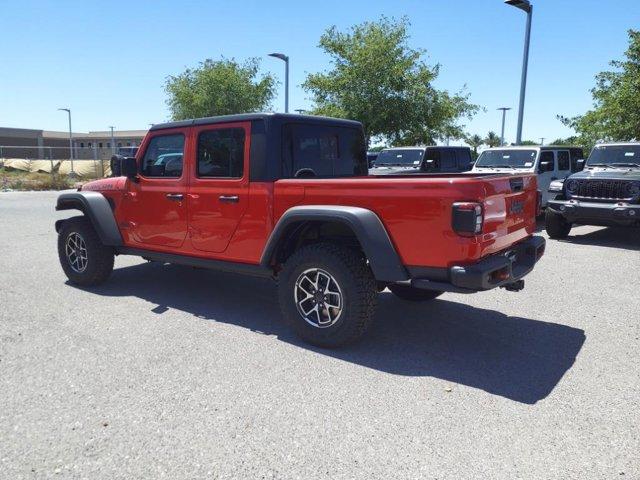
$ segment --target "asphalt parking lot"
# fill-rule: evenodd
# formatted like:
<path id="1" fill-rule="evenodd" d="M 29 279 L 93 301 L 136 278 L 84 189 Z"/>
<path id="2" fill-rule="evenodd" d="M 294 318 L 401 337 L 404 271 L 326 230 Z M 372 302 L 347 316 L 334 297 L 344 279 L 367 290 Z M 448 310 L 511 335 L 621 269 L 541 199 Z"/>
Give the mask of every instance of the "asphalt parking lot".
<path id="1" fill-rule="evenodd" d="M 361 344 L 330 352 L 301 344 L 280 321 L 274 286 L 268 280 L 148 263 L 132 257 L 117 257 L 115 272 L 107 284 L 86 291 L 69 285 L 58 264 L 53 221 L 70 213 L 53 211 L 56 193 L 0 193 L 0 478 L 272 478 L 579 479 L 640 478 L 640 231 L 579 227 L 566 242 L 549 241 L 545 258 L 527 279 L 525 291 L 512 293 L 501 290 L 468 296 L 449 294 L 426 304 L 408 304 L 383 291 L 374 328 Z"/>

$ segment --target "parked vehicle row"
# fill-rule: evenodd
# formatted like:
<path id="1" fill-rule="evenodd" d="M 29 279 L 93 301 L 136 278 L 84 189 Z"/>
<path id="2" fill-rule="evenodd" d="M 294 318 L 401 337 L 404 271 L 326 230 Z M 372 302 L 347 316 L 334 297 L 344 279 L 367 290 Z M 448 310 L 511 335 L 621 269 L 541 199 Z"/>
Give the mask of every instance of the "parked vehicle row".
<path id="1" fill-rule="evenodd" d="M 469 147 L 447 146 L 427 146 L 425 147 L 405 147 L 387 148 L 376 154 L 375 159 L 372 153 L 368 154 L 371 175 L 387 175 L 433 173 L 453 173 L 470 171 L 474 173 L 495 173 L 512 174 L 527 173 L 536 174 L 538 181 L 538 187 L 542 193 L 542 207 L 546 208 L 548 202 L 555 194 L 548 192 L 552 181 L 561 180 L 574 173 L 582 170 L 584 166 L 584 153 L 582 148 L 561 146 L 515 146 L 492 148 L 483 151 L 474 163 Z"/>
<path id="2" fill-rule="evenodd" d="M 72 283 L 89 287 L 107 280 L 114 266 L 114 255 L 136 255 L 151 261 L 180 264 L 276 278 L 282 315 L 304 341 L 326 347 L 338 346 L 359 339 L 370 326 L 378 292 L 387 287 L 398 297 L 412 301 L 429 301 L 446 292 L 470 293 L 500 288 L 516 292 L 524 288 L 524 278 L 545 253 L 545 238 L 534 235 L 541 201 L 534 172 L 490 171 L 467 173 L 440 173 L 448 164 L 442 159 L 457 149 L 426 149 L 413 161 L 419 161 L 420 173 L 381 175 L 369 175 L 363 128 L 359 122 L 311 116 L 280 114 L 253 114 L 206 118 L 152 126 L 135 157 L 119 158 L 122 176 L 88 182 L 78 191 L 59 195 L 57 210 L 79 210 L 83 215 L 57 221 L 58 253 L 63 270 Z"/>
<path id="3" fill-rule="evenodd" d="M 566 238 L 574 224 L 609 226 L 640 226 L 640 142 L 598 144 L 594 147 L 585 167 L 583 148 L 562 146 L 514 146 L 485 149 L 472 165 L 469 149 L 462 147 L 435 146 L 391 148 L 381 151 L 369 172 L 374 175 L 387 175 L 446 172 L 450 173 L 466 171 L 471 164 L 471 172 L 476 173 L 488 172 L 506 174 L 530 173 L 537 176 L 538 187 L 542 194 L 541 208 L 546 209 L 546 229 L 552 239 Z"/>

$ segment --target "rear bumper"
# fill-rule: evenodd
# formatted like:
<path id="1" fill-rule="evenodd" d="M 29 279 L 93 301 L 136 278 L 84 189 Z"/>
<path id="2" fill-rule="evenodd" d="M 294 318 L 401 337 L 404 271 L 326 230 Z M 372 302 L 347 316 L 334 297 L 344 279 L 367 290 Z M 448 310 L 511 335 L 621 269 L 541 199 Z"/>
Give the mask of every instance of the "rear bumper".
<path id="1" fill-rule="evenodd" d="M 575 223 L 610 226 L 617 226 L 615 225 L 627 226 L 640 225 L 640 205 L 631 205 L 624 203 L 605 203 L 587 202 L 575 200 L 550 200 L 547 207 L 556 213 L 562 215 L 568 222 Z"/>
<path id="2" fill-rule="evenodd" d="M 431 290 L 437 290 L 461 293 L 471 293 L 488 290 L 498 287 L 504 287 L 510 289 L 518 290 L 522 288 L 523 284 L 522 278 L 528 274 L 544 254 L 546 242 L 542 236 L 533 236 L 528 239 L 515 245 L 506 251 L 487 257 L 473 264 L 461 266 L 453 266 L 446 270 L 445 279 L 443 275 L 421 276 L 412 278 L 411 285 L 416 288 Z"/>

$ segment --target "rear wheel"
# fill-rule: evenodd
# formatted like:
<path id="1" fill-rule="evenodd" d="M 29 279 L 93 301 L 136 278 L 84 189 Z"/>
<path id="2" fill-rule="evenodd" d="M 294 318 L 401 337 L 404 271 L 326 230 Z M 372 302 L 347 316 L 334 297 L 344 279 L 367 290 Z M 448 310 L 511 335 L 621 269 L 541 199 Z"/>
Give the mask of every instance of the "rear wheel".
<path id="1" fill-rule="evenodd" d="M 388 286 L 389 290 L 395 295 L 403 300 L 412 301 L 426 301 L 435 299 L 444 293 L 443 291 L 418 289 L 407 285 L 392 284 Z"/>
<path id="2" fill-rule="evenodd" d="M 58 252 L 61 265 L 71 283 L 82 286 L 88 286 L 97 285 L 107 280 L 113 270 L 114 260 L 113 248 L 103 245 L 89 220 L 83 216 L 69 218 L 63 224 L 58 237 Z"/>
<path id="3" fill-rule="evenodd" d="M 565 239 L 568 235 L 572 227 L 571 223 L 566 221 L 562 215 L 558 214 L 551 210 L 552 209 L 547 208 L 545 216 L 545 228 L 548 235 L 553 239 Z"/>
<path id="4" fill-rule="evenodd" d="M 307 246 L 298 250 L 288 259 L 279 275 L 278 282 L 279 300 L 284 318 L 291 324 L 297 335 L 310 344 L 328 348 L 341 346 L 356 341 L 366 332 L 371 323 L 376 301 L 376 282 L 370 269 L 361 256 L 348 248 L 332 244 L 322 243 Z"/>

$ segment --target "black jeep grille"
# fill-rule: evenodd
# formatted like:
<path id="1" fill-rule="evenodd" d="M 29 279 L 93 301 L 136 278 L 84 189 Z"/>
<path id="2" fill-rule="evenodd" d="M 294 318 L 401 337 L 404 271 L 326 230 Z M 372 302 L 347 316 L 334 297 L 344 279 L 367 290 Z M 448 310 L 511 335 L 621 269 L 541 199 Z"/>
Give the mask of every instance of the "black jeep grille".
<path id="1" fill-rule="evenodd" d="M 584 181 L 579 181 L 575 192 L 571 192 L 573 196 L 584 198 L 593 198 L 604 199 L 621 200 L 630 199 L 633 195 L 631 191 L 632 182 L 627 181 L 609 180 L 582 180 Z"/>

